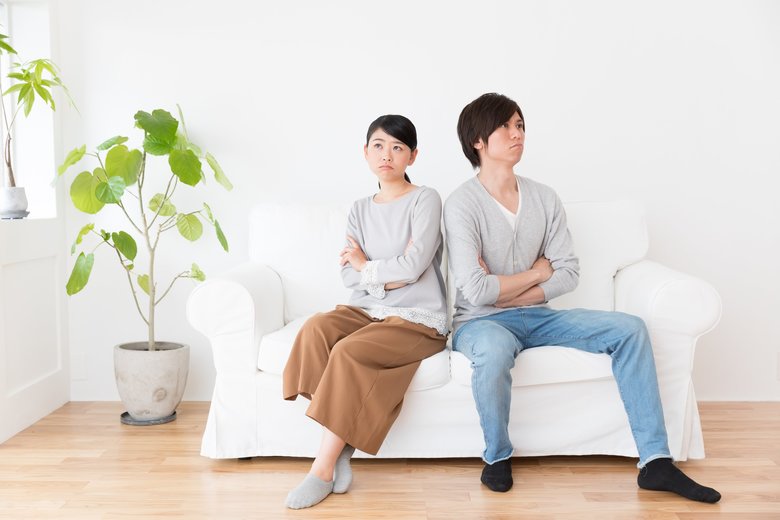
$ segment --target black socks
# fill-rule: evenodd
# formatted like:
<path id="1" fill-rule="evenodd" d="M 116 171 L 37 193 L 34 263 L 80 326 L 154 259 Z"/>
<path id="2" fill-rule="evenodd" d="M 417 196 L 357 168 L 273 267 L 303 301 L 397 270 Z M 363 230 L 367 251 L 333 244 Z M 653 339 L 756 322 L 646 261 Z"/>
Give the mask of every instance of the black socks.
<path id="1" fill-rule="evenodd" d="M 637 480 L 639 487 L 648 490 L 669 491 L 691 500 L 709 503 L 715 503 L 721 499 L 721 495 L 714 489 L 700 485 L 688 477 L 667 458 L 660 458 L 652 461 L 640 470 Z M 513 485 L 511 458 L 491 464 L 485 464 L 481 477 L 481 482 L 491 490 L 498 492 L 508 492 Z"/>
<path id="2" fill-rule="evenodd" d="M 513 483 L 511 463 L 511 459 L 507 459 L 490 464 L 485 464 L 481 477 L 481 482 L 487 486 L 490 490 L 498 492 L 505 492 L 512 488 Z"/>
<path id="3" fill-rule="evenodd" d="M 667 458 L 662 458 L 651 461 L 640 470 L 637 480 L 639 487 L 648 490 L 669 491 L 694 501 L 710 503 L 718 502 L 722 496 L 716 490 L 700 485 L 688 477 Z"/>

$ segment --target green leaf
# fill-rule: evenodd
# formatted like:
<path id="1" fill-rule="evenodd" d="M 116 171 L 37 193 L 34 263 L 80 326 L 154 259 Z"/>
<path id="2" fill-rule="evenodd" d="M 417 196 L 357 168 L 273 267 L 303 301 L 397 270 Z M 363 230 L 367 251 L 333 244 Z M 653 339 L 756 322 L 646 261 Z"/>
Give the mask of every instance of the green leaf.
<path id="1" fill-rule="evenodd" d="M 186 148 L 192 151 L 196 154 L 195 155 L 199 157 L 203 157 L 203 153 L 200 147 L 188 140 L 186 142 Z"/>
<path id="2" fill-rule="evenodd" d="M 214 223 L 217 237 L 224 250 L 227 252 L 229 251 L 229 248 L 227 240 L 218 222 L 215 218 Z"/>
<path id="3" fill-rule="evenodd" d="M 147 275 L 139 275 L 137 278 L 137 282 L 140 288 L 148 295 L 149 295 L 149 276 Z"/>
<path id="4" fill-rule="evenodd" d="M 115 136 L 100 144 L 97 148 L 98 151 L 104 151 L 109 149 L 115 145 L 125 143 L 129 138 L 122 136 Z"/>
<path id="5" fill-rule="evenodd" d="M 190 277 L 197 280 L 202 282 L 205 281 L 206 277 L 202 270 L 201 270 L 197 264 L 193 263 L 190 272 Z"/>
<path id="6" fill-rule="evenodd" d="M 183 131 L 185 136 L 187 136 L 187 133 L 185 121 L 180 105 L 177 103 L 176 105 L 179 118 L 181 122 L 181 127 Z"/>
<path id="7" fill-rule="evenodd" d="M 44 102 L 50 106 L 52 110 L 56 109 L 55 103 L 50 93 L 44 86 L 39 83 L 33 83 L 33 87 L 35 91 Z"/>
<path id="8" fill-rule="evenodd" d="M 84 145 L 70 151 L 67 155 L 63 164 L 58 167 L 57 171 L 60 176 L 69 168 L 80 161 L 86 153 L 86 146 Z"/>
<path id="9" fill-rule="evenodd" d="M 70 196 L 75 207 L 81 211 L 90 214 L 94 214 L 100 211 L 104 207 L 105 203 L 101 201 L 96 197 L 95 193 L 97 186 L 101 181 L 88 171 L 84 171 L 75 178 L 70 188 Z"/>
<path id="10" fill-rule="evenodd" d="M 191 150 L 172 150 L 169 156 L 169 163 L 171 170 L 179 179 L 183 183 L 194 187 L 201 179 L 201 162 Z"/>
<path id="11" fill-rule="evenodd" d="M 135 114 L 136 125 L 147 133 L 144 142 L 144 149 L 149 153 L 156 155 L 162 155 L 169 153 L 176 141 L 176 137 L 178 125 L 178 121 L 172 117 L 170 113 L 164 110 L 156 109 L 150 114 L 141 110 Z"/>
<path id="12" fill-rule="evenodd" d="M 160 140 L 148 135 L 147 135 L 143 142 L 143 147 L 146 152 L 152 155 L 161 156 L 168 154 L 173 150 L 174 143 Z"/>
<path id="13" fill-rule="evenodd" d="M 17 51 L 12 47 L 6 41 L 9 37 L 6 35 L 0 34 L 0 49 L 4 50 L 6 53 L 11 54 L 17 54 Z"/>
<path id="14" fill-rule="evenodd" d="M 109 177 L 120 176 L 124 181 L 125 187 L 133 185 L 137 180 L 142 166 L 143 158 L 143 154 L 138 150 L 130 150 L 124 145 L 119 144 L 111 148 L 107 154 L 105 164 L 106 172 Z"/>
<path id="15" fill-rule="evenodd" d="M 21 83 L 17 83 L 8 88 L 2 95 L 6 95 L 13 92 L 21 90 L 24 86 L 25 85 Z M 9 74 L 10 78 L 11 74 Z"/>
<path id="16" fill-rule="evenodd" d="M 28 83 L 24 83 L 21 87 L 18 94 L 17 103 L 24 106 L 25 101 L 26 103 L 27 94 L 31 92 L 32 86 Z"/>
<path id="17" fill-rule="evenodd" d="M 34 104 L 35 99 L 34 90 L 30 89 L 25 97 L 24 104 L 24 111 L 25 117 L 29 116 Z"/>
<path id="18" fill-rule="evenodd" d="M 82 242 L 84 236 L 94 229 L 94 222 L 86 225 L 80 230 L 76 239 L 71 249 L 71 254 L 74 254 L 76 246 Z"/>
<path id="19" fill-rule="evenodd" d="M 159 209 L 159 215 L 164 216 L 171 216 L 176 213 L 176 209 L 174 205 L 168 200 L 164 200 L 164 194 L 158 193 L 152 197 L 148 204 L 149 209 L 153 212 L 158 212 Z M 162 208 L 160 209 L 161 204 L 162 204 Z"/>
<path id="20" fill-rule="evenodd" d="M 212 212 L 210 207 L 205 203 L 203 203 L 204 208 L 206 211 L 209 222 L 213 223 L 214 221 L 213 213 Z"/>
<path id="21" fill-rule="evenodd" d="M 69 296 L 77 293 L 85 287 L 88 281 L 94 262 L 94 255 L 91 253 L 86 255 L 82 252 L 78 257 L 75 264 L 66 286 L 66 291 Z"/>
<path id="22" fill-rule="evenodd" d="M 112 233 L 112 240 L 115 246 L 124 257 L 130 260 L 134 260 L 137 253 L 137 246 L 136 242 L 131 235 L 123 231 L 116 233 Z"/>
<path id="23" fill-rule="evenodd" d="M 227 178 L 222 169 L 215 158 L 209 153 L 206 153 L 206 160 L 211 168 L 214 172 L 216 181 L 226 189 L 226 190 L 231 191 L 233 188 L 233 186 L 229 179 Z"/>
<path id="24" fill-rule="evenodd" d="M 110 204 L 118 203 L 121 199 L 124 193 L 126 187 L 124 179 L 119 176 L 111 176 L 107 181 L 101 182 L 97 185 L 95 193 L 98 200 Z"/>
<path id="25" fill-rule="evenodd" d="M 202 150 L 195 144 L 190 141 L 189 140 L 185 132 L 180 129 L 177 133 L 177 138 L 175 148 L 178 150 L 191 150 L 196 156 L 200 157 L 204 156 Z"/>
<path id="26" fill-rule="evenodd" d="M 188 240 L 193 241 L 199 239 L 202 234 L 203 230 L 202 224 L 196 215 L 192 214 L 179 214 L 177 217 L 177 221 L 176 225 L 181 235 Z"/>

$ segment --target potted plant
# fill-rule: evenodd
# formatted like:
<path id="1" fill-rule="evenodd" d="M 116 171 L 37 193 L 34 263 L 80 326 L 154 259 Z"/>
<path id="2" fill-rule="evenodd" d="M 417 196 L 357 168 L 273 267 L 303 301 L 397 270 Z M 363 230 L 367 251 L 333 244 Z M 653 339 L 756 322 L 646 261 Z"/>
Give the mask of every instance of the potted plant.
<path id="1" fill-rule="evenodd" d="M 151 112 L 140 111 L 135 114 L 135 126 L 144 132 L 141 150 L 126 147 L 127 137 L 115 136 L 100 144 L 94 153 L 87 153 L 85 145 L 72 150 L 58 170 L 59 177 L 88 154 L 96 159 L 98 167 L 78 174 L 70 183 L 70 196 L 75 208 L 92 215 L 108 207 L 121 213 L 130 226 L 125 229 L 97 230 L 94 223 L 87 224 L 80 230 L 71 249 L 72 255 L 88 236 L 97 238 L 97 247 L 79 253 L 66 286 L 67 295 L 75 295 L 87 285 L 94 261 L 94 251 L 101 246 L 110 248 L 125 274 L 135 306 L 147 328 L 147 340 L 114 346 L 115 372 L 119 393 L 127 410 L 122 416 L 122 421 L 129 424 L 158 424 L 175 419 L 175 410 L 182 398 L 189 364 L 189 346 L 176 343 L 157 341 L 155 334 L 155 310 L 178 280 L 186 278 L 203 281 L 206 277 L 197 264 L 193 263 L 164 284 L 159 284 L 155 269 L 160 238 L 176 229 L 186 240 L 195 241 L 202 237 L 204 225 L 212 227 L 217 240 L 224 250 L 228 252 L 228 243 L 218 221 L 207 204 L 193 210 L 183 210 L 173 204 L 173 196 L 181 185 L 194 187 L 206 181 L 201 164 L 203 159 L 212 170 L 217 183 L 229 191 L 233 187 L 214 157 L 204 152 L 189 139 L 180 109 L 178 120 L 165 110 L 158 109 Z M 167 167 L 152 167 L 151 156 L 167 157 Z M 140 268 L 139 248 L 145 253 L 145 269 Z M 148 197 L 148 190 L 160 189 Z"/>
<path id="2" fill-rule="evenodd" d="M 4 92 L 0 81 L 0 90 L 4 99 L 0 99 L 0 111 L 5 129 L 5 137 L 2 150 L 2 156 L 5 167 L 3 181 L 0 185 L 0 218 L 6 219 L 23 218 L 28 215 L 26 194 L 23 187 L 17 186 L 13 168 L 12 149 L 13 128 L 19 114 L 23 113 L 25 117 L 29 115 L 37 97 L 54 111 L 56 107 L 52 94 L 52 89 L 59 86 L 67 95 L 67 89 L 59 78 L 57 66 L 49 59 L 38 59 L 22 63 L 14 63 L 7 77 L 16 82 Z M 17 55 L 17 51 L 8 43 L 8 36 L 0 33 L 0 54 Z M 4 97 L 16 95 L 16 109 L 7 110 Z"/>

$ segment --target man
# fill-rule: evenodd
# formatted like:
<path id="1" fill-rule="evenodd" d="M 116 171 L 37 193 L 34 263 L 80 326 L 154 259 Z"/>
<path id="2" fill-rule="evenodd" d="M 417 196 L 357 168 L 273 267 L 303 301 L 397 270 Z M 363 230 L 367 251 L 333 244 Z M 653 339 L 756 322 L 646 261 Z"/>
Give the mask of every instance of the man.
<path id="1" fill-rule="evenodd" d="M 721 494 L 690 479 L 673 464 L 669 450 L 649 335 L 641 319 L 623 313 L 583 310 L 556 311 L 542 304 L 577 287 L 579 270 L 561 201 L 551 188 L 513 173 L 524 150 L 525 122 L 519 105 L 505 96 L 491 93 L 481 96 L 463 109 L 458 122 L 458 134 L 464 153 L 478 174 L 455 190 L 445 203 L 444 216 L 451 272 L 457 289 L 452 348 L 468 357 L 473 367 L 472 387 L 485 440 L 484 467 L 480 480 L 492 491 L 507 492 L 512 486 L 511 458 L 513 450 L 508 433 L 512 381 L 510 371 L 518 354 L 524 349 L 553 344 L 612 356 L 613 370 L 640 456 L 638 484 L 643 489 L 671 491 L 693 500 L 715 503 Z"/>

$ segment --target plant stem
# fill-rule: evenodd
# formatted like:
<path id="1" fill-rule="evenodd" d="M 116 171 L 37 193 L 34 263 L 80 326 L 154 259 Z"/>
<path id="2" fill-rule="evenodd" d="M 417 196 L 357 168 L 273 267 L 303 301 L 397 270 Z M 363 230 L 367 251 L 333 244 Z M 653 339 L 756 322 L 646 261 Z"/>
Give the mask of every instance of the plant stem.
<path id="1" fill-rule="evenodd" d="M 131 290 L 136 307 L 144 322 L 148 325 L 148 320 L 144 315 L 141 309 L 139 300 L 138 300 L 136 291 L 129 271 L 126 267 L 125 270 Z M 118 250 L 114 248 L 116 252 L 120 262 L 120 263 L 124 269 L 124 263 L 122 262 L 122 258 Z"/>
<path id="2" fill-rule="evenodd" d="M 12 167 L 10 150 L 11 136 L 11 127 L 8 121 L 7 114 L 5 108 L 5 101 L 2 95 L 3 90 L 1 81 L 0 83 L 0 112 L 2 112 L 3 121 L 6 128 L 6 136 L 4 146 L 4 160 L 6 167 L 5 173 L 6 181 L 6 185 L 9 187 L 15 187 L 15 180 Z M 3 75 L 0 71 L 0 77 Z"/>
<path id="3" fill-rule="evenodd" d="M 173 279 L 168 287 L 161 297 L 157 300 L 156 304 L 159 304 L 172 288 L 174 284 L 178 279 L 186 277 L 187 273 L 186 271 L 181 273 L 175 277 Z"/>
<path id="4" fill-rule="evenodd" d="M 176 179 L 175 175 L 171 175 L 162 201 L 159 206 L 159 207 L 152 220 L 149 224 L 150 229 L 158 217 L 163 208 L 166 201 L 168 201 L 173 194 L 173 191 L 171 191 L 171 184 L 175 178 Z M 174 185 L 174 190 L 175 192 L 176 185 Z"/>
<path id="5" fill-rule="evenodd" d="M 155 254 L 156 244 L 153 246 L 151 242 L 147 217 L 144 208 L 142 192 L 143 178 L 143 173 L 142 173 L 138 183 L 138 199 L 142 221 L 141 231 L 145 241 L 149 255 L 149 268 L 148 272 L 149 280 L 149 291 L 148 332 L 148 350 L 155 351 L 155 308 L 156 304 L 155 299 L 155 285 L 154 276 Z M 145 174 L 145 165 L 146 153 L 144 152 L 142 163 L 142 170 Z"/>
<path id="6" fill-rule="evenodd" d="M 6 135 L 5 143 L 4 158 L 6 169 L 6 178 L 8 187 L 16 187 L 11 160 L 11 135 L 9 130 Z"/>

